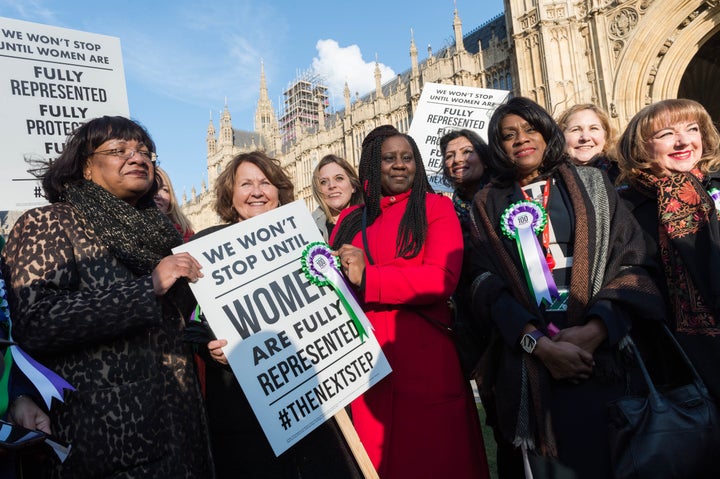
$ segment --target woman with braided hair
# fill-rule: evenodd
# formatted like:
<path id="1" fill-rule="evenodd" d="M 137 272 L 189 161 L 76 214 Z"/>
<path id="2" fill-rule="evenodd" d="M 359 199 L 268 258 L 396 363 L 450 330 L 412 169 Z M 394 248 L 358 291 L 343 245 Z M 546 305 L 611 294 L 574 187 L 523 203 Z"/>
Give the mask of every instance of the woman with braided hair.
<path id="1" fill-rule="evenodd" d="M 474 312 L 492 323 L 495 336 L 483 359 L 480 374 L 480 393 L 498 442 L 498 468 L 501 479 L 523 477 L 522 449 L 531 461 L 535 458 L 564 470 L 567 477 L 606 479 L 611 476 L 606 403 L 625 393 L 626 371 L 620 348 L 631 327 L 664 317 L 659 292 L 648 272 L 655 266 L 647 257 L 641 231 L 606 176 L 594 167 L 573 166 L 565 152 L 565 138 L 559 126 L 542 107 L 527 98 L 515 97 L 497 108 L 489 123 L 491 185 L 476 195 L 472 212 L 472 237 L 466 248 L 466 264 L 472 281 L 470 292 Z"/>
<path id="2" fill-rule="evenodd" d="M 345 275 L 355 287 L 360 303 L 374 328 L 374 332 L 394 372 L 352 403 L 353 422 L 366 449 L 381 478 L 478 478 L 489 477 L 478 417 L 468 384 L 463 378 L 453 342 L 445 329 L 450 323 L 450 312 L 447 301 L 457 284 L 461 268 L 463 248 L 461 229 L 450 199 L 433 193 L 427 180 L 419 151 L 414 140 L 391 126 L 385 125 L 372 130 L 363 141 L 359 171 L 360 182 L 363 187 L 364 205 L 348 208 L 341 214 L 330 242 L 336 249 Z"/>

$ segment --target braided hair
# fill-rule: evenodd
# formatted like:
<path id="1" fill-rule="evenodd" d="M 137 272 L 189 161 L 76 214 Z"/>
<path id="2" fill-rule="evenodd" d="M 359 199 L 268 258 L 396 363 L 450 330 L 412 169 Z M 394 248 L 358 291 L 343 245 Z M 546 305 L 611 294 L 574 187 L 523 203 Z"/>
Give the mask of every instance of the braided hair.
<path id="1" fill-rule="evenodd" d="M 362 219 L 365 214 L 368 227 L 380 216 L 380 201 L 383 195 L 381 178 L 382 144 L 388 137 L 401 136 L 408 141 L 412 149 L 416 169 L 406 210 L 400 222 L 396 253 L 399 257 L 410 258 L 417 256 L 424 245 L 428 229 L 425 198 L 428 193 L 434 193 L 428 181 L 420 153 L 416 143 L 411 136 L 399 132 L 396 128 L 390 125 L 382 125 L 371 131 L 363 140 L 359 168 L 359 179 L 363 187 L 364 205 L 348 214 L 340 224 L 333 243 L 335 250 L 344 244 L 349 244 L 362 228 Z"/>

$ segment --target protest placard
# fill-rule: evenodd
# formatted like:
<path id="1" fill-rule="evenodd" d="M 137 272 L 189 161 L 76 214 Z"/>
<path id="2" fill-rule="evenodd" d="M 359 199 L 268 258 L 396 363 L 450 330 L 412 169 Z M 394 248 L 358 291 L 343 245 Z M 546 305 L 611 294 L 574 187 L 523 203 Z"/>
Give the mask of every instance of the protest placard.
<path id="1" fill-rule="evenodd" d="M 70 133 L 88 120 L 105 114 L 129 116 L 128 104 L 120 43 L 118 38 L 0 17 L 0 98 L 4 114 L 0 116 L 0 142 L 3 146 L 3 173 L 0 177 L 0 210 L 22 211 L 46 203 L 40 184 L 33 172 L 44 162 L 51 161 L 59 156 Z"/>
<path id="2" fill-rule="evenodd" d="M 322 238 L 304 202 L 297 201 L 199 238 L 174 249 L 175 253 L 187 251 L 201 263 L 204 277 L 190 286 L 217 338 L 227 339 L 228 343 L 223 350 L 275 453 L 279 455 L 376 383 L 390 372 L 390 367 L 371 331 L 364 337 L 338 294 L 330 286 L 318 286 L 310 281 L 303 270 L 302 254 L 311 245 L 322 242 Z M 368 325 L 367 319 L 360 309 L 355 314 Z"/>
<path id="3" fill-rule="evenodd" d="M 487 131 L 489 119 L 497 106 L 506 100 L 509 91 L 432 83 L 426 83 L 423 88 L 420 99 L 408 132 L 416 142 L 420 151 L 429 181 L 436 192 L 451 191 L 449 187 L 442 182 L 442 169 L 443 161 L 438 140 L 447 132 L 460 129 L 466 129 L 474 131 L 487 142 Z"/>

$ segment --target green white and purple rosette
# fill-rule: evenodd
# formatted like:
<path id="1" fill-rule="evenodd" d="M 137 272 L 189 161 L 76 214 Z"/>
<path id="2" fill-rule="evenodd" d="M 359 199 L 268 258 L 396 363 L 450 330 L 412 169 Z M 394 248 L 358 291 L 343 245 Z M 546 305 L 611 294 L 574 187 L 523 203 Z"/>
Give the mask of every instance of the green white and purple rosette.
<path id="1" fill-rule="evenodd" d="M 558 290 L 551 273 L 536 234 L 541 233 L 547 222 L 547 216 L 544 208 L 537 202 L 525 200 L 514 203 L 505 210 L 501 218 L 501 229 L 508 238 L 515 240 L 521 260 L 527 283 L 534 295 L 538 306 L 545 300 L 550 304 L 558 294 Z"/>
<path id="2" fill-rule="evenodd" d="M 717 211 L 720 212 L 720 189 L 716 188 L 711 188 L 713 189 L 708 190 L 708 193 L 713 200 Z"/>
<path id="3" fill-rule="evenodd" d="M 313 242 L 308 245 L 303 252 L 301 258 L 302 270 L 310 282 L 319 286 L 330 286 L 336 292 L 357 330 L 362 341 L 368 336 L 367 329 L 373 330 L 372 326 L 364 317 L 360 318 L 355 311 L 362 311 L 339 268 L 337 257 L 332 255 L 332 251 L 326 243 L 320 242 Z"/>
<path id="4" fill-rule="evenodd" d="M 69 383 L 52 371 L 32 358 L 17 345 L 8 346 L 3 357 L 4 367 L 0 380 L 0 416 L 4 415 L 9 405 L 9 389 L 10 373 L 14 365 L 25 376 L 43 399 L 49 410 L 51 406 L 52 398 L 56 398 L 62 402 L 64 398 L 64 389 L 75 390 Z M 6 293 L 5 284 L 0 271 L 0 326 L 7 335 L 7 339 L 12 341 L 12 323 Z"/>

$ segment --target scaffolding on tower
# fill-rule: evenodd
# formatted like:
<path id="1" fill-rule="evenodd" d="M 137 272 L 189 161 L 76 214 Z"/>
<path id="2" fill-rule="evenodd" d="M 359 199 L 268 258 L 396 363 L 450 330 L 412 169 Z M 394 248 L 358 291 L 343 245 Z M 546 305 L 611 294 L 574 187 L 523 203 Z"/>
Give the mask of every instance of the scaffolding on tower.
<path id="1" fill-rule="evenodd" d="M 320 108 L 325 114 L 329 104 L 328 88 L 326 87 L 322 78 L 310 69 L 297 74 L 295 80 L 291 81 L 284 92 L 283 111 L 280 118 L 280 131 L 283 144 L 292 143 L 306 131 L 314 132 L 318 130 L 321 119 Z"/>

